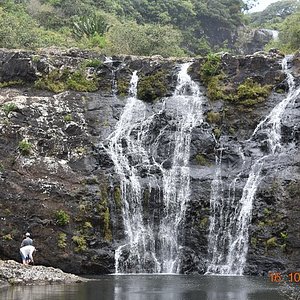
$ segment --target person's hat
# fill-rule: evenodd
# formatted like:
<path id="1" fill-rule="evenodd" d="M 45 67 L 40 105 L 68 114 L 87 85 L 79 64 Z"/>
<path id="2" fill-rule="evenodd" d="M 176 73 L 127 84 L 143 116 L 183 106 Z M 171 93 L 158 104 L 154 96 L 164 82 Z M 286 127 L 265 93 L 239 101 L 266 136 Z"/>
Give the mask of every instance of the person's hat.
<path id="1" fill-rule="evenodd" d="M 27 237 L 31 236 L 29 235 L 31 234 L 27 232 L 25 235 Z"/>

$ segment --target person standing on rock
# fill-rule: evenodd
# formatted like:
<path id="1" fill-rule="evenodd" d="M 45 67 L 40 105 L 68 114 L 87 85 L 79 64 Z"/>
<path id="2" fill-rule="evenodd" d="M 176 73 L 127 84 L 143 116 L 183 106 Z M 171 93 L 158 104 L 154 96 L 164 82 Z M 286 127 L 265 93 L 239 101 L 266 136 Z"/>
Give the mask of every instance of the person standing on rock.
<path id="1" fill-rule="evenodd" d="M 22 262 L 24 265 L 28 265 L 30 263 L 34 263 L 33 258 L 33 253 L 36 249 L 35 248 L 32 244 L 33 244 L 33 240 L 30 237 L 30 233 L 27 232 L 25 235 L 25 240 L 24 238 L 21 244 L 20 251 Z"/>

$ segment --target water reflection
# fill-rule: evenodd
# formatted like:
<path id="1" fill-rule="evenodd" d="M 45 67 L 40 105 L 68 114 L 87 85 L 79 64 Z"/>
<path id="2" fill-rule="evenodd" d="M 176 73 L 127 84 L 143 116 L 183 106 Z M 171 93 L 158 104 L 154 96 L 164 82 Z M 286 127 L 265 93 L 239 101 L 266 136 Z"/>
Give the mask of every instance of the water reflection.
<path id="1" fill-rule="evenodd" d="M 112 276 L 103 276 L 99 277 L 95 280 L 85 283 L 65 285 L 31 286 L 21 287 L 22 286 L 11 287 L 0 290 L 0 299 L 3 300 L 104 300 L 207 300 L 281 300 L 288 299 L 279 294 L 279 285 L 271 283 L 266 278 L 244 277 L 204 276 L 162 275 L 116 275 Z"/>

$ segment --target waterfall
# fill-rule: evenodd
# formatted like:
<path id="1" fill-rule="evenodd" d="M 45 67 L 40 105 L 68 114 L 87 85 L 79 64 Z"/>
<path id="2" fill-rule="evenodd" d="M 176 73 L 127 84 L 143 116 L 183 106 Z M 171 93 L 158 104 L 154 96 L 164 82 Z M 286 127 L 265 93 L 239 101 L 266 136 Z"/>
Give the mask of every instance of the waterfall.
<path id="1" fill-rule="evenodd" d="M 186 206 L 190 196 L 190 181 L 189 166 L 191 135 L 193 128 L 202 121 L 201 103 L 202 97 L 198 86 L 191 79 L 187 72 L 188 68 L 190 64 L 184 64 L 178 75 L 178 81 L 176 89 L 171 101 L 171 105 L 176 104 L 178 121 L 174 139 L 175 143 L 172 160 L 172 166 L 169 170 L 161 168 L 163 176 L 163 189 L 164 217 L 161 221 L 159 229 L 158 239 L 160 244 L 160 256 L 162 263 L 162 271 L 168 273 L 178 273 L 179 269 L 179 245 L 178 241 L 179 233 L 178 231 L 185 214 Z"/>
<path id="2" fill-rule="evenodd" d="M 181 65 L 178 75 L 178 82 L 173 96 L 165 99 L 164 103 L 156 103 L 161 106 L 159 113 L 153 111 L 143 102 L 137 99 L 137 87 L 138 79 L 137 72 L 133 72 L 127 103 L 113 133 L 109 136 L 108 141 L 107 151 L 114 163 L 115 170 L 119 177 L 123 205 L 122 212 L 126 239 L 125 243 L 119 246 L 115 253 L 115 273 L 173 273 L 178 272 L 180 265 L 180 244 L 178 239 L 180 228 L 183 222 L 187 202 L 189 201 L 190 185 L 188 164 L 192 129 L 202 121 L 202 113 L 201 109 L 203 97 L 197 85 L 187 73 L 190 62 Z M 172 135 L 174 147 L 170 147 L 171 166 L 166 168 L 159 154 L 160 144 L 160 139 L 167 130 L 167 125 L 155 133 L 154 143 L 149 143 L 153 138 L 153 133 L 150 129 L 163 114 L 169 114 L 172 121 Z M 153 178 L 153 185 L 162 192 L 162 196 L 157 199 L 160 203 L 161 209 L 158 220 L 154 221 L 152 216 L 146 215 L 143 205 L 145 186 L 140 170 L 147 170 L 147 178 Z M 159 170 L 156 175 L 150 174 L 153 169 Z M 148 190 L 154 187 L 149 185 Z"/>
<path id="3" fill-rule="evenodd" d="M 251 137 L 246 143 L 252 141 L 258 133 L 263 131 L 267 136 L 268 151 L 260 156 L 250 159 L 255 162 L 251 164 L 249 175 L 243 189 L 242 195 L 240 199 L 236 199 L 235 194 L 235 187 L 246 166 L 244 154 L 239 147 L 240 156 L 243 162 L 240 172 L 230 185 L 228 189 L 228 196 L 225 195 L 221 174 L 222 170 L 222 155 L 220 154 L 217 160 L 217 171 L 214 179 L 212 183 L 212 190 L 210 202 L 211 210 L 208 251 L 211 259 L 207 269 L 207 274 L 221 274 L 242 275 L 245 267 L 248 250 L 249 232 L 249 227 L 251 223 L 253 203 L 257 189 L 262 178 L 261 173 L 262 169 L 267 158 L 273 155 L 277 155 L 282 151 L 281 138 L 281 120 L 288 105 L 292 105 L 300 93 L 300 87 L 296 88 L 293 77 L 288 71 L 287 66 L 287 59 L 284 59 L 282 64 L 287 76 L 287 80 L 289 87 L 289 91 L 287 97 L 274 107 L 270 113 L 257 125 Z"/>

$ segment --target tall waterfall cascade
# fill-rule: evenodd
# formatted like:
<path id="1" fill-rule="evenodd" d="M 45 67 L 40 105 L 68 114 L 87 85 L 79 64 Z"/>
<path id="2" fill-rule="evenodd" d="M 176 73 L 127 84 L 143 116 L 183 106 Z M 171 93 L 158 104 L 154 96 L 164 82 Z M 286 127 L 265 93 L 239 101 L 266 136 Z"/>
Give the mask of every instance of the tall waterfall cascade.
<path id="1" fill-rule="evenodd" d="M 281 121 L 285 116 L 285 111 L 288 106 L 292 106 L 300 93 L 300 87 L 296 88 L 293 77 L 289 72 L 287 66 L 287 59 L 284 59 L 282 63 L 283 69 L 287 76 L 287 80 L 289 87 L 289 91 L 285 99 L 278 103 L 266 117 L 258 124 L 249 140 L 244 143 L 243 147 L 239 147 L 238 152 L 242 162 L 240 171 L 237 176 L 233 179 L 229 187 L 225 187 L 222 181 L 222 145 L 216 158 L 217 171 L 214 179 L 212 183 L 211 197 L 210 202 L 211 212 L 208 243 L 208 250 L 210 257 L 210 262 L 207 269 L 207 274 L 236 275 L 242 275 L 244 271 L 248 251 L 249 231 L 249 227 L 251 223 L 253 204 L 257 190 L 262 178 L 262 171 L 265 161 L 272 156 L 278 155 L 282 152 L 281 135 Z M 255 137 L 262 132 L 265 134 L 268 147 L 267 153 L 263 153 L 258 157 L 250 157 L 251 161 L 249 174 L 243 189 L 241 197 L 236 197 L 236 185 L 246 168 L 246 158 L 242 149 L 246 147 L 248 142 L 252 142 Z"/>
<path id="2" fill-rule="evenodd" d="M 172 96 L 165 99 L 160 105 L 159 111 L 153 111 L 143 102 L 137 99 L 137 90 L 138 78 L 136 70 L 132 76 L 128 100 L 113 133 L 109 136 L 108 141 L 107 151 L 114 163 L 115 170 L 119 177 L 122 200 L 124 229 L 126 238 L 125 242 L 118 247 L 115 253 L 115 273 L 178 273 L 180 266 L 180 245 L 179 236 L 180 228 L 183 224 L 186 207 L 190 196 L 190 177 L 188 164 L 190 155 L 191 134 L 194 127 L 202 123 L 202 109 L 203 97 L 198 86 L 188 74 L 188 69 L 191 63 L 183 63 L 180 68 L 178 75 L 177 85 Z M 153 133 L 150 129 L 163 114 L 167 114 L 172 123 L 172 140 L 168 157 L 170 164 L 166 167 L 160 156 L 160 139 L 164 133 L 171 128 L 166 125 L 160 128 L 153 138 Z M 145 208 L 145 190 L 148 194 L 154 189 L 159 191 L 157 201 L 161 207 L 159 217 L 154 217 Z M 146 188 L 143 179 L 146 175 L 150 183 Z M 169 107 L 168 112 L 165 107 Z"/>

